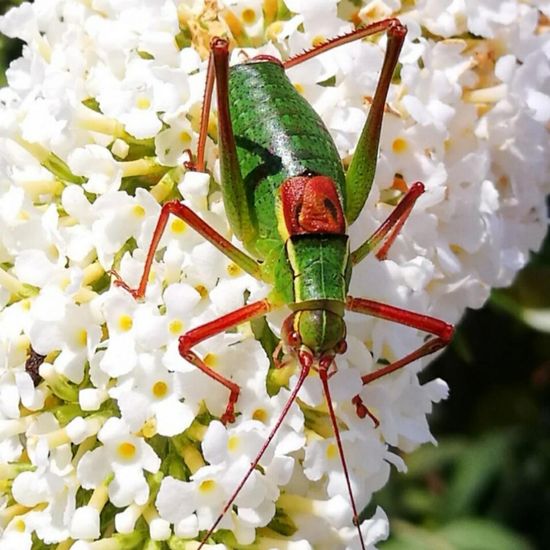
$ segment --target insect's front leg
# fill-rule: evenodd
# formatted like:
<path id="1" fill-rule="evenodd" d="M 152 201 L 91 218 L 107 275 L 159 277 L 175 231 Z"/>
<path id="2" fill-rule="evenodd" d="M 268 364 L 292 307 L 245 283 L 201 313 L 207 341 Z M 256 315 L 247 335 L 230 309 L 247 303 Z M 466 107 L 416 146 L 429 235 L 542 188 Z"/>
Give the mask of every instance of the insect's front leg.
<path id="1" fill-rule="evenodd" d="M 189 331 L 179 338 L 179 352 L 182 357 L 194 365 L 210 377 L 226 387 L 230 392 L 226 409 L 221 418 L 222 423 L 226 424 L 235 421 L 234 407 L 240 392 L 240 387 L 208 366 L 192 349 L 196 345 L 204 340 L 238 325 L 264 315 L 272 309 L 272 303 L 265 299 L 244 306 L 221 317 Z"/>
<path id="2" fill-rule="evenodd" d="M 356 298 L 348 296 L 346 303 L 347 310 L 365 314 L 391 321 L 433 334 L 434 336 L 418 348 L 404 357 L 362 377 L 362 381 L 364 385 L 396 371 L 418 359 L 436 352 L 449 344 L 452 339 L 454 331 L 454 326 L 439 319 L 375 301 L 362 298 Z M 359 417 L 363 418 L 367 415 L 371 417 L 377 425 L 378 421 L 372 415 L 359 396 L 355 396 L 352 401 Z"/>

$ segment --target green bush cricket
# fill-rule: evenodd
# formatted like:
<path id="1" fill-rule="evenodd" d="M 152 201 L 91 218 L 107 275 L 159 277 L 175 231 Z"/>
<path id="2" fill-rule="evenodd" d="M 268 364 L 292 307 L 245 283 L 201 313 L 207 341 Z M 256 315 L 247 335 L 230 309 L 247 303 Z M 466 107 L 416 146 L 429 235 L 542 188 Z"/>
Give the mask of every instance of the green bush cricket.
<path id="1" fill-rule="evenodd" d="M 385 19 L 326 42 L 284 62 L 268 55 L 261 55 L 229 68 L 229 43 L 223 38 L 213 38 L 208 66 L 197 155 L 186 167 L 205 172 L 204 154 L 212 93 L 215 85 L 217 92 L 221 185 L 226 214 L 231 227 L 247 252 L 242 252 L 178 200 L 164 203 L 154 233 L 138 289 L 132 289 L 114 272 L 116 285 L 123 287 L 137 299 L 144 296 L 153 258 L 170 214 L 178 216 L 249 274 L 273 286 L 268 298 L 247 305 L 187 332 L 179 338 L 179 354 L 230 391 L 222 423 L 234 422 L 240 387 L 209 367 L 192 349 L 199 342 L 243 323 L 263 316 L 275 308 L 288 305 L 292 312 L 283 323 L 280 342 L 273 355 L 275 365 L 280 366 L 279 354 L 296 357 L 301 367 L 298 380 L 269 436 L 216 521 L 204 536 L 199 548 L 203 546 L 231 506 L 278 430 L 311 369 L 319 374 L 333 428 L 361 546 L 365 548 L 330 393 L 328 380 L 336 368 L 334 357 L 346 350 L 346 329 L 343 317 L 346 310 L 367 314 L 425 331 L 433 336 L 417 349 L 400 359 L 362 377 L 363 384 L 367 384 L 447 345 L 452 337 L 454 327 L 438 319 L 363 298 L 352 297 L 347 294 L 353 266 L 376 248 L 378 258 L 383 259 L 425 187 L 419 182 L 412 185 L 384 223 L 355 250 L 350 253 L 347 227 L 355 221 L 363 208 L 374 179 L 383 114 L 388 90 L 406 34 L 406 28 L 396 19 Z M 331 136 L 314 110 L 289 82 L 284 70 L 335 47 L 385 30 L 388 38 L 382 69 L 369 114 L 346 174 Z M 358 417 L 373 416 L 357 395 L 353 400 Z"/>

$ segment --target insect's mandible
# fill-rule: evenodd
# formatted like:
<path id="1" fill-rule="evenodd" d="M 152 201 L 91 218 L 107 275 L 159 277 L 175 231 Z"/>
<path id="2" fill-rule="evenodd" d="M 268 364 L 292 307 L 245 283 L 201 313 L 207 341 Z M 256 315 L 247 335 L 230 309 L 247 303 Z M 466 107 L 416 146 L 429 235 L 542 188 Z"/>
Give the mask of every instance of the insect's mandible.
<path id="1" fill-rule="evenodd" d="M 364 298 L 348 296 L 348 289 L 353 267 L 374 250 L 379 260 L 384 258 L 424 188 L 421 182 L 414 183 L 382 225 L 355 250 L 350 252 L 347 229 L 356 219 L 364 206 L 374 179 L 383 114 L 388 90 L 406 34 L 406 28 L 396 19 L 386 19 L 328 41 L 284 62 L 264 54 L 229 68 L 229 43 L 223 38 L 213 38 L 208 67 L 197 154 L 187 165 L 188 169 L 205 172 L 204 155 L 211 99 L 215 86 L 217 94 L 221 185 L 226 214 L 233 231 L 243 244 L 246 252 L 236 247 L 200 218 L 180 200 L 164 203 L 152 240 L 139 286 L 133 290 L 115 273 L 115 284 L 128 290 L 136 298 L 143 298 L 156 249 L 170 214 L 178 216 L 249 274 L 273 286 L 268 298 L 247 305 L 183 334 L 179 339 L 180 355 L 229 390 L 229 398 L 221 422 L 234 422 L 240 389 L 237 384 L 209 367 L 193 350 L 198 343 L 237 325 L 263 316 L 275 308 L 288 305 L 292 311 L 281 327 L 281 341 L 272 354 L 276 368 L 294 356 L 300 365 L 300 374 L 287 402 L 262 448 L 214 523 L 202 539 L 201 547 L 210 538 L 258 463 L 277 431 L 311 369 L 318 370 L 338 448 L 361 546 L 365 548 L 329 387 L 329 378 L 335 370 L 335 356 L 346 351 L 345 310 L 353 311 L 396 322 L 430 333 L 433 337 L 404 357 L 362 377 L 363 384 L 367 384 L 447 345 L 452 337 L 454 327 L 438 319 Z M 381 73 L 368 116 L 349 167 L 345 173 L 334 142 L 318 115 L 287 79 L 285 70 L 332 48 L 380 32 L 386 32 L 388 39 Z M 358 394 L 352 401 L 359 417 L 375 420 Z"/>

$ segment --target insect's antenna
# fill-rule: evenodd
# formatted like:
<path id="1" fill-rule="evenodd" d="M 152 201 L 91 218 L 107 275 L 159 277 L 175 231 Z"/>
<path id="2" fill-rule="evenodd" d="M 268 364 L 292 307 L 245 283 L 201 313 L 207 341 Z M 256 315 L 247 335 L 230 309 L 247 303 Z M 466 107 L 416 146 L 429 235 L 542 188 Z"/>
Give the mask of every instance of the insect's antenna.
<path id="1" fill-rule="evenodd" d="M 310 49 L 306 50 L 301 53 L 291 57 L 283 63 L 283 67 L 287 69 L 312 58 L 331 49 L 350 42 L 361 39 L 367 36 L 389 29 L 393 29 L 400 33 L 406 34 L 406 29 L 396 18 L 390 18 L 373 23 L 364 27 L 359 28 L 350 32 L 328 40 Z"/>
<path id="2" fill-rule="evenodd" d="M 359 518 L 352 490 L 347 465 L 338 427 L 337 422 L 332 403 L 328 382 L 328 369 L 334 360 L 331 358 L 330 362 L 326 361 L 323 365 L 323 360 L 320 361 L 319 370 L 319 376 L 321 380 L 328 408 L 330 418 L 333 428 L 340 458 L 347 486 L 349 496 L 353 513 L 353 523 L 356 525 L 362 550 L 367 550 L 361 532 Z"/>
<path id="3" fill-rule="evenodd" d="M 298 356 L 301 367 L 299 378 L 268 437 L 267 437 L 258 453 L 252 462 L 247 472 L 243 477 L 231 496 L 224 506 L 222 511 L 214 523 L 203 538 L 197 550 L 201 549 L 217 527 L 227 512 L 231 507 L 236 498 L 250 476 L 255 469 L 281 425 L 309 373 L 313 361 L 313 357 L 310 353 L 299 351 Z"/>

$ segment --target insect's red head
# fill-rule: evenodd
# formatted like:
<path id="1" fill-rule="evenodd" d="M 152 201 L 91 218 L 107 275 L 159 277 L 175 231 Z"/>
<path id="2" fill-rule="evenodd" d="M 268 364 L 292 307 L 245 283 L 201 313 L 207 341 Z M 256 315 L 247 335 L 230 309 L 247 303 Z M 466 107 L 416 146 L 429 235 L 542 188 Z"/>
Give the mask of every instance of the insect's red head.
<path id="1" fill-rule="evenodd" d="M 340 315 L 325 309 L 315 309 L 311 310 L 298 310 L 287 317 L 282 326 L 281 336 L 284 352 L 297 355 L 303 364 L 303 357 L 311 361 L 316 360 L 320 362 L 331 362 L 335 354 L 344 353 L 346 349 L 346 343 L 345 339 L 346 331 L 343 319 Z"/>

